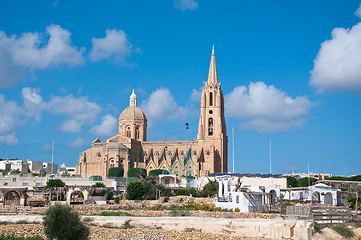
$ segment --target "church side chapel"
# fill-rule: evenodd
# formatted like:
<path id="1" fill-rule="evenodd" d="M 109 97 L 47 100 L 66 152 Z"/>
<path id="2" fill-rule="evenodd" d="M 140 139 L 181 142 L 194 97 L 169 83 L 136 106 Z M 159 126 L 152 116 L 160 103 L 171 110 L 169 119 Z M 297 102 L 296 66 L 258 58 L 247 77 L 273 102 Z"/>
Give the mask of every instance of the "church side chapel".
<path id="1" fill-rule="evenodd" d="M 227 146 L 228 140 L 226 132 L 226 126 L 224 112 L 224 99 L 221 85 L 218 80 L 215 56 L 213 46 L 209 71 L 208 80 L 203 88 L 202 92 L 197 139 L 185 141 L 147 141 L 147 118 L 145 114 L 137 105 L 137 98 L 134 89 L 130 97 L 129 106 L 119 115 L 119 130 L 117 134 L 108 138 L 105 142 L 101 142 L 98 137 L 92 143 L 92 147 L 81 153 L 80 154 L 78 164 L 76 168 L 77 174 L 85 177 L 96 176 L 101 176 L 106 180 L 109 169 L 116 167 L 122 167 L 126 178 L 128 170 L 132 168 L 146 168 L 148 175 L 151 170 L 159 169 L 167 173 L 178 176 L 187 176 L 196 178 L 218 172 L 227 172 Z"/>

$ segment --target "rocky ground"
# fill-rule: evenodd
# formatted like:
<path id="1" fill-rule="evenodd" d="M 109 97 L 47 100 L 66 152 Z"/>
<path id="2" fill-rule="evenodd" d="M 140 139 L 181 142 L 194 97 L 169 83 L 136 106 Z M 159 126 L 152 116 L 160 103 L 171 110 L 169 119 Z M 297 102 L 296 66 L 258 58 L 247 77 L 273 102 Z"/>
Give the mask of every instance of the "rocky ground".
<path id="1" fill-rule="evenodd" d="M 217 234 L 203 233 L 191 228 L 187 229 L 182 232 L 170 231 L 166 231 L 161 229 L 143 228 L 133 228 L 129 229 L 113 228 L 109 228 L 90 225 L 87 225 L 90 233 L 88 239 L 92 240 L 98 239 L 96 240 L 105 239 L 110 240 L 114 239 L 149 240 L 155 239 L 164 240 L 172 239 L 179 240 L 186 240 L 190 239 L 195 240 L 217 240 L 244 239 L 246 238 L 228 236 L 225 234 Z M 0 234 L 10 234 L 15 233 L 15 237 L 30 237 L 39 236 L 45 239 L 45 235 L 41 224 L 6 224 L 4 225 L 0 225 Z"/>

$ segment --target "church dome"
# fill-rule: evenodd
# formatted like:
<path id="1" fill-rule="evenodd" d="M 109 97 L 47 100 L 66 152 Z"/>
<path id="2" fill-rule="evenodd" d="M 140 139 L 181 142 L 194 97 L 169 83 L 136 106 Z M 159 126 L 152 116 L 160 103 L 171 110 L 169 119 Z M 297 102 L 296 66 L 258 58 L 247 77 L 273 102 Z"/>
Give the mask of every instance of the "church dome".
<path id="1" fill-rule="evenodd" d="M 129 106 L 120 114 L 119 121 L 126 120 L 146 120 L 146 116 L 145 114 L 139 107 L 135 106 Z"/>

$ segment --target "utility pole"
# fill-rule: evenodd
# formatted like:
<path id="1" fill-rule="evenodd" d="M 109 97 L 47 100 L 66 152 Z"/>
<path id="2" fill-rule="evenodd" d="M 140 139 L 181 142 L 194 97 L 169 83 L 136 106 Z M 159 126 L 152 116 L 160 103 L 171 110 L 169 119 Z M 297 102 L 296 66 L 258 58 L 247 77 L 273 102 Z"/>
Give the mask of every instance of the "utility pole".
<path id="1" fill-rule="evenodd" d="M 271 159 L 272 161 L 271 152 L 272 154 L 271 149 L 271 139 L 269 142 L 270 144 L 270 174 L 272 174 L 272 164 L 271 163 L 272 163 Z"/>
<path id="2" fill-rule="evenodd" d="M 188 155 L 188 137 L 189 123 L 185 123 L 186 129 L 186 154 L 187 160 L 185 168 L 186 166 L 186 172 L 187 182 L 189 186 L 188 170 L 188 166 L 187 166 L 189 162 Z"/>
<path id="3" fill-rule="evenodd" d="M 233 150 L 232 154 L 233 160 L 233 173 L 235 173 L 234 166 L 235 168 L 235 164 L 234 159 L 235 159 L 234 152 L 234 128 L 232 128 L 232 141 L 233 147 L 232 152 Z"/>
<path id="4" fill-rule="evenodd" d="M 43 163 L 43 157 L 44 147 L 44 143 L 42 143 L 42 156 L 41 160 L 42 158 L 40 171 L 41 181 L 41 187 L 43 183 L 42 179 L 42 175 Z"/>
<path id="5" fill-rule="evenodd" d="M 53 179 L 53 167 L 54 153 L 54 142 L 52 142 L 52 158 L 51 171 L 51 175 Z"/>

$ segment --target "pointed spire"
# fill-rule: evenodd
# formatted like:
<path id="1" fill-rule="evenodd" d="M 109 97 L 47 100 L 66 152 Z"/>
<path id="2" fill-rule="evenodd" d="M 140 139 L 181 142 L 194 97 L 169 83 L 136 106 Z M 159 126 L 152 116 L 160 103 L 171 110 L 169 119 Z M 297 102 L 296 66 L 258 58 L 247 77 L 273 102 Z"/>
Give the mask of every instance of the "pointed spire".
<path id="1" fill-rule="evenodd" d="M 213 83 L 218 83 L 218 79 L 217 72 L 215 56 L 214 51 L 214 46 L 213 44 L 212 51 L 211 60 L 210 65 L 208 78 L 208 82 Z"/>
<path id="2" fill-rule="evenodd" d="M 131 95 L 130 98 L 130 106 L 137 106 L 137 98 L 134 91 L 134 87 L 133 85 L 133 90 Z"/>

